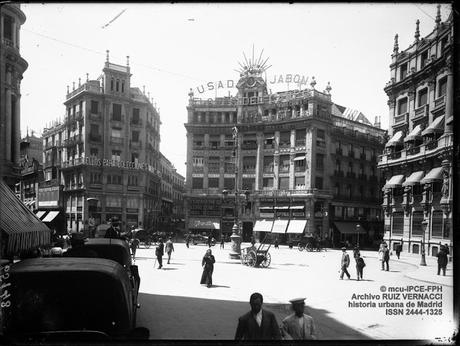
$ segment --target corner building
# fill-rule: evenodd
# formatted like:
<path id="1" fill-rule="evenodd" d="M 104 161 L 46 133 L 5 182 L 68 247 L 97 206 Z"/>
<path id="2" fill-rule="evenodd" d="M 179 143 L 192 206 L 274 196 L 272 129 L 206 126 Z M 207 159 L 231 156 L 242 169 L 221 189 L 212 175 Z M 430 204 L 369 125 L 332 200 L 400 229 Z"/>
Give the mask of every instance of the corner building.
<path id="1" fill-rule="evenodd" d="M 315 80 L 311 84 L 311 89 L 287 91 L 269 95 L 260 67 L 248 66 L 241 74 L 237 85 L 238 95 L 206 100 L 195 98 L 193 92 L 189 93 L 187 132 L 187 166 L 185 204 L 186 230 L 193 233 L 211 232 L 216 238 L 229 236 L 237 213 L 243 241 L 248 241 L 252 235 L 261 240 L 272 227 L 281 233 L 279 239 L 285 241 L 305 235 L 314 235 L 329 240 L 336 246 L 347 240 L 351 242 L 371 243 L 382 234 L 383 226 L 380 216 L 381 204 L 379 189 L 380 180 L 376 169 L 378 153 L 383 149 L 385 131 L 371 124 L 364 116 L 332 102 L 329 85 L 323 93 L 315 89 Z M 236 126 L 238 133 L 234 140 L 232 134 Z M 357 223 L 362 227 L 356 231 Z"/>
<path id="2" fill-rule="evenodd" d="M 161 209 L 161 170 L 159 146 L 160 142 L 160 115 L 144 92 L 130 84 L 131 73 L 128 60 L 126 66 L 110 63 L 108 52 L 102 75 L 96 80 L 87 79 L 83 84 L 79 78 L 78 85 L 73 84 L 72 91 L 68 88 L 65 102 L 66 112 L 64 121 L 44 131 L 44 169 L 45 181 L 42 185 L 43 189 L 50 192 L 53 201 L 48 201 L 48 205 L 59 206 L 59 201 L 62 197 L 66 217 L 68 230 L 81 231 L 88 227 L 103 223 L 113 217 L 120 218 L 123 230 L 133 225 L 148 229 L 153 228 Z"/>
<path id="3" fill-rule="evenodd" d="M 445 22 L 441 21 L 439 5 L 434 30 L 426 37 L 420 39 L 419 24 L 417 20 L 414 43 L 405 50 L 399 52 L 398 39 L 396 34 L 390 69 L 392 77 L 384 89 L 388 96 L 390 126 L 389 130 L 390 140 L 386 143 L 384 153 L 379 159 L 378 167 L 385 176 L 383 211 L 385 220 L 385 239 L 393 249 L 397 243 L 402 243 L 403 251 L 418 254 L 424 245 L 428 255 L 436 256 L 442 243 L 452 247 L 452 201 L 453 197 L 452 172 L 453 130 L 453 78 L 452 74 L 453 34 L 452 13 Z"/>
<path id="4" fill-rule="evenodd" d="M 23 75 L 29 64 L 20 56 L 20 29 L 26 19 L 25 15 L 20 8 L 20 4 L 10 3 L 3 3 L 0 7 L 0 119 L 0 179 L 3 179 L 10 188 L 14 190 L 15 184 L 21 178 L 20 167 L 20 101 L 21 97 L 20 86 Z"/>

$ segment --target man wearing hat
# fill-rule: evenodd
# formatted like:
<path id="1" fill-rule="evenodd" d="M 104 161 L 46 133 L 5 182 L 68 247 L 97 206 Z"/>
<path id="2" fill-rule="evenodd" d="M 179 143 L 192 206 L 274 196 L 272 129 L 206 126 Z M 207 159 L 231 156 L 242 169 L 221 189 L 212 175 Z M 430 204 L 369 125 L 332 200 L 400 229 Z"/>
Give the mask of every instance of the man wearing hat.
<path id="1" fill-rule="evenodd" d="M 348 254 L 346 251 L 346 247 L 342 247 L 342 253 L 341 266 L 341 270 L 340 279 L 342 280 L 345 273 L 347 276 L 349 280 L 351 277 L 347 269 L 350 263 L 350 259 Z"/>
<path id="2" fill-rule="evenodd" d="M 314 340 L 317 338 L 315 325 L 312 317 L 304 313 L 305 302 L 305 298 L 298 298 L 290 300 L 294 313 L 288 316 L 282 321 L 281 332 L 282 335 L 285 340 Z"/>
<path id="3" fill-rule="evenodd" d="M 161 269 L 162 267 L 162 258 L 164 254 L 164 246 L 162 238 L 159 238 L 159 242 L 155 250 L 155 254 L 157 258 L 159 266 L 158 269 Z"/>
<path id="4" fill-rule="evenodd" d="M 99 255 L 93 250 L 84 246 L 84 245 L 87 240 L 82 232 L 76 232 L 71 234 L 70 243 L 72 247 L 63 254 L 64 257 L 84 257 L 95 258 Z"/>
<path id="5" fill-rule="evenodd" d="M 386 243 L 383 245 L 382 256 L 382 266 L 381 270 L 385 270 L 384 267 L 385 267 L 384 265 L 386 264 L 386 271 L 389 271 L 389 264 L 390 256 L 390 252 Z"/>

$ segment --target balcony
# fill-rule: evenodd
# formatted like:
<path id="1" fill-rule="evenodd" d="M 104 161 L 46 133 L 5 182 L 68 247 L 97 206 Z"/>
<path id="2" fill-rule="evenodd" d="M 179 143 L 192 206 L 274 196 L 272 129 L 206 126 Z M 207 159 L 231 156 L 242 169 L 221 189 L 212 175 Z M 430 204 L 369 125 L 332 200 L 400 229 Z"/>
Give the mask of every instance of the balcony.
<path id="1" fill-rule="evenodd" d="M 274 149 L 275 147 L 276 146 L 272 143 L 270 144 L 264 144 L 264 149 Z"/>
<path id="2" fill-rule="evenodd" d="M 69 168 L 85 164 L 85 159 L 82 157 L 77 158 L 73 159 L 66 161 L 65 160 L 62 164 L 62 168 L 65 169 L 65 168 Z"/>
<path id="3" fill-rule="evenodd" d="M 445 107 L 445 95 L 443 95 L 436 99 L 435 99 L 434 103 L 434 107 L 432 111 L 433 112 L 440 110 L 443 107 Z"/>
<path id="4" fill-rule="evenodd" d="M 289 166 L 280 166 L 279 169 L 279 173 L 289 173 Z"/>
<path id="5" fill-rule="evenodd" d="M 301 146 L 302 147 L 306 145 L 306 141 L 304 140 L 296 140 L 295 142 L 295 146 L 297 147 Z"/>
<path id="6" fill-rule="evenodd" d="M 419 146 L 415 146 L 417 147 L 413 147 L 406 149 L 406 155 L 409 156 L 419 154 L 420 152 L 421 147 Z"/>
<path id="7" fill-rule="evenodd" d="M 111 136 L 110 139 L 110 144 L 113 145 L 123 145 L 124 143 L 124 138 L 115 137 Z"/>
<path id="8" fill-rule="evenodd" d="M 392 160 L 401 158 L 402 152 L 403 151 L 397 151 L 390 153 L 388 156 L 389 159 L 393 159 Z"/>
<path id="9" fill-rule="evenodd" d="M 425 150 L 427 151 L 436 149 L 438 146 L 438 142 L 437 140 L 433 140 L 425 144 Z"/>
<path id="10" fill-rule="evenodd" d="M 249 167 L 243 167 L 243 174 L 255 174 L 255 167 L 251 166 Z"/>
<path id="11" fill-rule="evenodd" d="M 400 115 L 394 117 L 394 122 L 393 126 L 400 125 L 408 122 L 408 118 L 409 112 L 408 114 L 407 112 Z"/>
<path id="12" fill-rule="evenodd" d="M 124 119 L 123 115 L 118 116 L 114 117 L 113 113 L 110 113 L 110 120 L 113 122 L 122 124 L 124 123 Z"/>
<path id="13" fill-rule="evenodd" d="M 247 142 L 243 142 L 241 146 L 241 149 L 244 150 L 256 150 L 258 146 L 257 147 L 257 142 L 249 141 Z"/>
<path id="14" fill-rule="evenodd" d="M 90 112 L 89 115 L 89 119 L 91 120 L 98 121 L 102 120 L 102 114 L 100 112 L 94 113 Z"/>
<path id="15" fill-rule="evenodd" d="M 143 126 L 143 122 L 142 119 L 136 119 L 138 120 L 131 119 L 130 124 L 132 125 L 130 126 L 137 127 L 141 127 Z"/>
<path id="16" fill-rule="evenodd" d="M 282 141 L 284 142 L 280 142 L 279 147 L 280 148 L 290 148 L 290 142 Z"/>
<path id="17" fill-rule="evenodd" d="M 427 116 L 428 116 L 428 112 L 429 108 L 428 104 L 425 104 L 415 109 L 414 116 L 413 120 L 418 120 Z"/>
<path id="18" fill-rule="evenodd" d="M 295 166 L 295 172 L 305 172 L 305 166 Z M 317 167 L 318 170 L 322 170 L 321 169 Z"/>
<path id="19" fill-rule="evenodd" d="M 332 190 L 322 190 L 314 188 L 312 189 L 302 189 L 298 189 L 290 190 L 255 190 L 254 193 L 260 196 L 275 197 L 280 197 L 301 196 L 305 196 L 310 195 L 308 196 L 316 195 L 327 196 L 332 197 Z"/>
<path id="20" fill-rule="evenodd" d="M 217 174 L 221 173 L 220 172 L 220 165 L 218 164 L 209 164 L 208 167 L 208 173 Z"/>
<path id="21" fill-rule="evenodd" d="M 265 166 L 263 169 L 263 173 L 267 173 L 269 174 L 274 172 L 274 167 L 272 166 Z"/>

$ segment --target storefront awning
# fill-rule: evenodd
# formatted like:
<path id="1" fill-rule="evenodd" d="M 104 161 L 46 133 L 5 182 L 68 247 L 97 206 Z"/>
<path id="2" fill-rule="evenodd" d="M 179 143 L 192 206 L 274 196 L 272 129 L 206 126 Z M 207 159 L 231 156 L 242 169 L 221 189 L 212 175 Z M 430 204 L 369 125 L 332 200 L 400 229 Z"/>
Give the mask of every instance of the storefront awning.
<path id="1" fill-rule="evenodd" d="M 59 211 L 51 211 L 41 220 L 44 222 L 50 222 L 54 220 L 55 218 L 59 213 Z"/>
<path id="2" fill-rule="evenodd" d="M 275 220 L 273 225 L 272 232 L 273 233 L 279 233 L 284 234 L 288 225 L 289 220 Z"/>
<path id="3" fill-rule="evenodd" d="M 361 226 L 362 227 L 357 228 L 357 224 L 354 222 L 334 222 L 334 224 L 340 233 L 345 234 L 365 234 L 367 233 L 365 229 Z"/>
<path id="4" fill-rule="evenodd" d="M 280 210 L 288 210 L 289 208 L 289 206 L 275 206 L 275 209 Z"/>
<path id="5" fill-rule="evenodd" d="M 431 183 L 435 181 L 439 181 L 443 179 L 442 173 L 443 169 L 442 167 L 435 167 L 437 168 L 433 168 L 421 181 L 422 184 L 429 183 Z"/>
<path id="6" fill-rule="evenodd" d="M 299 157 L 295 157 L 294 160 L 294 161 L 298 161 L 306 159 L 305 158 L 305 156 L 297 156 Z"/>
<path id="7" fill-rule="evenodd" d="M 272 227 L 273 225 L 273 221 L 265 220 L 257 220 L 254 226 L 253 231 L 256 232 L 271 232 Z"/>
<path id="8" fill-rule="evenodd" d="M 263 210 L 265 211 L 266 210 L 273 210 L 273 207 L 271 206 L 269 207 L 261 207 L 258 209 Z"/>
<path id="9" fill-rule="evenodd" d="M 4 182 L 0 179 L 0 230 L 4 232 L 8 235 L 8 239 L 6 253 L 13 253 L 24 250 L 28 250 L 40 246 L 50 244 L 50 229 L 36 217 L 37 216 L 21 202 Z"/>
<path id="10" fill-rule="evenodd" d="M 401 131 L 397 131 L 390 140 L 386 143 L 385 147 L 395 146 L 399 144 L 402 144 L 403 134 L 403 132 Z"/>
<path id="11" fill-rule="evenodd" d="M 404 182 L 402 185 L 403 186 L 411 186 L 419 184 L 422 179 L 424 176 L 424 171 L 416 171 L 418 172 L 413 172 Z"/>
<path id="12" fill-rule="evenodd" d="M 220 229 L 220 224 L 219 220 L 215 219 L 214 220 L 192 219 L 193 218 L 189 219 L 189 228 L 194 229 Z"/>
<path id="13" fill-rule="evenodd" d="M 36 218 L 42 219 L 47 212 L 47 211 L 40 210 L 35 213 L 35 215 L 38 217 Z"/>
<path id="14" fill-rule="evenodd" d="M 384 187 L 387 188 L 393 188 L 401 186 L 404 180 L 404 175 L 394 175 L 396 176 L 392 176 L 387 182 Z"/>
<path id="15" fill-rule="evenodd" d="M 307 221 L 308 220 L 290 220 L 288 228 L 286 233 L 297 234 L 302 234 L 305 228 Z"/>
<path id="16" fill-rule="evenodd" d="M 421 125 L 419 123 L 409 134 L 409 135 L 404 138 L 404 142 L 408 142 L 413 141 L 417 139 L 421 139 L 421 135 L 422 131 Z"/>
<path id="17" fill-rule="evenodd" d="M 443 128 L 444 116 L 440 116 L 434 120 L 433 121 L 422 133 L 422 136 L 429 135 L 435 133 L 439 133 L 443 132 L 444 129 Z"/>

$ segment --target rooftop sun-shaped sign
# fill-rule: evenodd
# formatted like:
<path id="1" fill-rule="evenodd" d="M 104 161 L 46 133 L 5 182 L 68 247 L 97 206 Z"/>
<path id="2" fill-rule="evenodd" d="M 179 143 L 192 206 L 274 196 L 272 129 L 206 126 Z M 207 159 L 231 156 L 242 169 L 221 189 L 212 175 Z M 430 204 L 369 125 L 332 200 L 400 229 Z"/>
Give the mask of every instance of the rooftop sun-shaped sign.
<path id="1" fill-rule="evenodd" d="M 264 59 L 262 56 L 263 52 L 263 48 L 256 62 L 254 55 L 254 46 L 253 44 L 252 53 L 252 58 L 248 60 L 244 52 L 243 53 L 244 59 L 244 63 L 238 62 L 240 68 L 235 70 L 235 71 L 239 73 L 241 77 L 251 75 L 255 76 L 259 76 L 268 69 L 271 65 L 267 66 L 268 58 Z"/>

